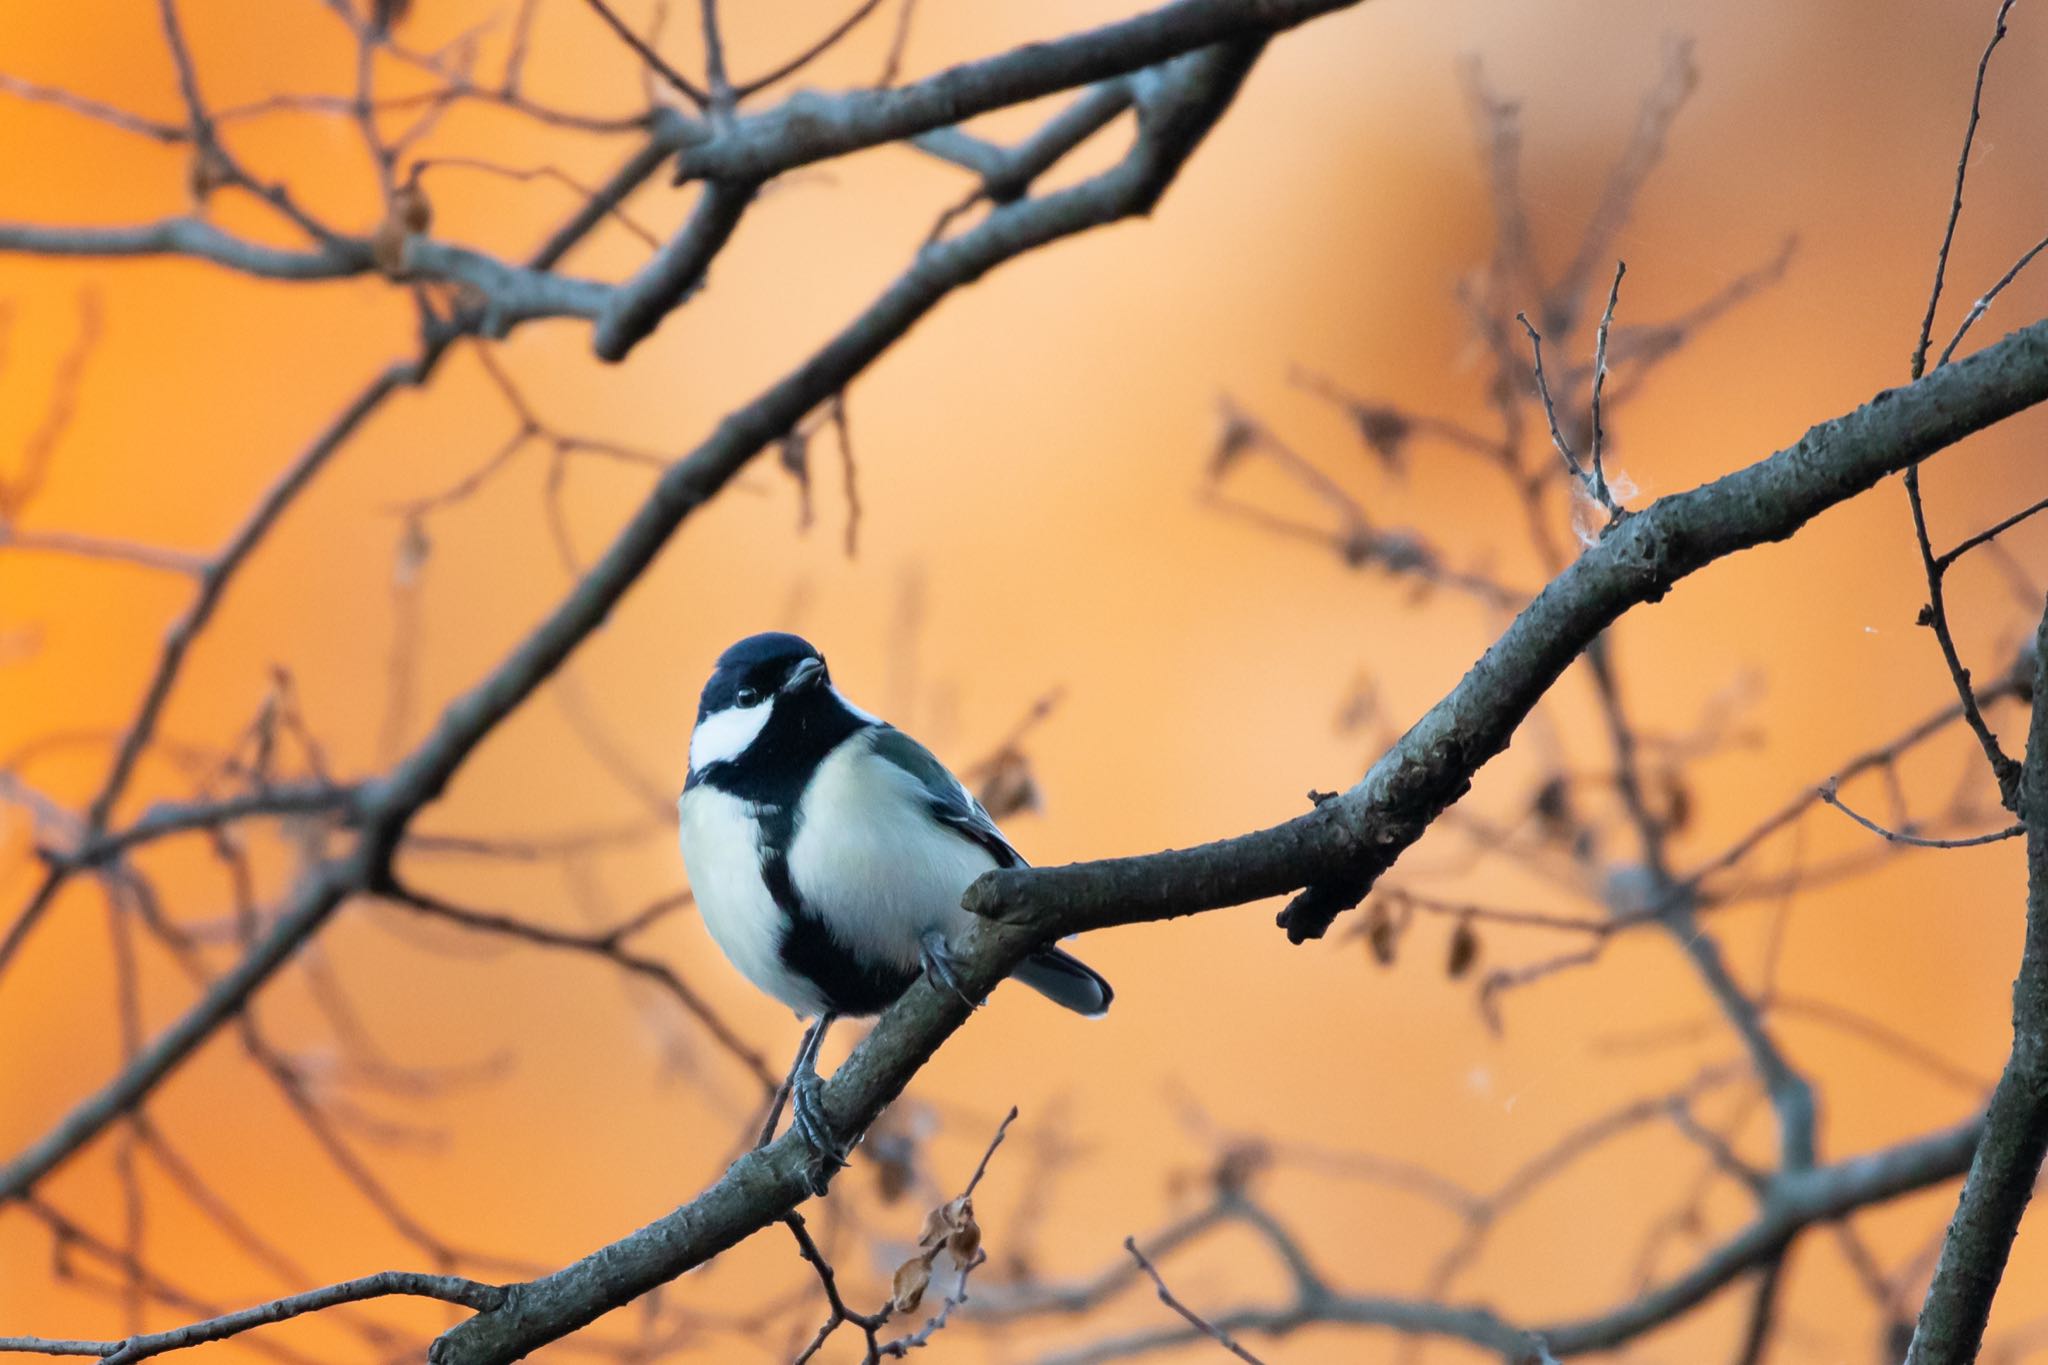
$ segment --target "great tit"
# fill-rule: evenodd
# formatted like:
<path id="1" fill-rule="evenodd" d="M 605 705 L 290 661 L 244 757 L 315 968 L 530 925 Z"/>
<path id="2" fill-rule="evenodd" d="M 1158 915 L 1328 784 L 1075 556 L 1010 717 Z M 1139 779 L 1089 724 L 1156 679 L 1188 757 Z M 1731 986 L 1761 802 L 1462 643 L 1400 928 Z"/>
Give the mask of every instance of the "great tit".
<path id="1" fill-rule="evenodd" d="M 813 645 L 793 634 L 763 632 L 727 648 L 703 690 L 690 743 L 687 780 L 679 804 L 681 853 L 703 922 L 725 955 L 754 985 L 814 1022 L 790 1073 L 791 1122 L 822 1163 L 843 1164 L 820 1101 L 815 1059 L 825 1030 L 836 1016 L 879 1014 L 923 973 L 959 992 L 949 942 L 974 919 L 960 904 L 967 886 L 989 869 L 1023 866 L 1024 860 L 960 781 L 920 742 L 848 702 L 832 684 L 825 660 Z M 1102 976 L 1056 947 L 1031 954 L 1012 975 L 1063 1007 L 1094 1018 L 1108 1010 L 1113 992 Z"/>

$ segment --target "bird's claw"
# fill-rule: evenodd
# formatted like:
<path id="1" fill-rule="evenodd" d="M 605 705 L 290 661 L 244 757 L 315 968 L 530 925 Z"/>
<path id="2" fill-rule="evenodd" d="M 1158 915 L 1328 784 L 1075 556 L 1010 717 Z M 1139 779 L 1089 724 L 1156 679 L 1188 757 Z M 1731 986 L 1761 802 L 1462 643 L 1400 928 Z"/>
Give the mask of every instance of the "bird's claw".
<path id="1" fill-rule="evenodd" d="M 790 1094 L 790 1125 L 809 1150 L 813 1158 L 809 1174 L 811 1194 L 821 1197 L 826 1193 L 830 1175 L 847 1165 L 823 1103 L 821 1078 L 814 1072 L 795 1077 Z"/>
<path id="2" fill-rule="evenodd" d="M 925 974 L 939 985 L 951 991 L 972 1009 L 977 1009 L 982 1002 L 973 998 L 965 988 L 959 973 L 957 958 L 939 931 L 933 929 L 922 936 L 920 942 L 920 961 Z"/>

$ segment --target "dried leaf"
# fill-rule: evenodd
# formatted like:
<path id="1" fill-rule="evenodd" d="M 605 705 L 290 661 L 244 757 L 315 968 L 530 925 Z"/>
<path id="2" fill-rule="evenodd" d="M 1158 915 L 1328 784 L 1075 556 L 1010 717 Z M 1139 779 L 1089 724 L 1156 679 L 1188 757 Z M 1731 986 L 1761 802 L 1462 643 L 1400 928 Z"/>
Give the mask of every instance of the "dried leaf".
<path id="1" fill-rule="evenodd" d="M 1357 568 L 1370 562 L 1378 551 L 1379 540 L 1371 528 L 1361 521 L 1355 521 L 1339 534 L 1338 551 L 1348 567 Z"/>
<path id="2" fill-rule="evenodd" d="M 406 18 L 413 8 L 413 0 L 371 0 L 371 24 L 376 33 L 387 33 Z"/>
<path id="3" fill-rule="evenodd" d="M 892 1305 L 897 1313 L 908 1314 L 916 1311 L 929 1284 L 931 1276 L 930 1261 L 921 1256 L 908 1260 L 898 1267 L 893 1278 Z"/>
<path id="4" fill-rule="evenodd" d="M 1690 788 L 1678 771 L 1670 770 L 1663 774 L 1665 793 L 1665 809 L 1662 815 L 1663 822 L 1669 831 L 1675 833 L 1684 831 L 1689 823 L 1693 808 Z"/>
<path id="5" fill-rule="evenodd" d="M 1413 428 L 1411 420 L 1397 409 L 1360 403 L 1353 405 L 1350 414 L 1364 442 L 1386 467 L 1399 472 L 1404 448 Z"/>
<path id="6" fill-rule="evenodd" d="M 1590 866 L 1595 863 L 1597 855 L 1597 845 L 1594 833 L 1590 828 L 1582 828 L 1573 835 L 1571 842 L 1571 851 L 1574 858 L 1581 863 Z"/>
<path id="7" fill-rule="evenodd" d="M 432 546 L 422 518 L 414 516 L 405 521 L 394 562 L 393 572 L 394 586 L 406 588 L 415 585 L 430 556 Z"/>
<path id="8" fill-rule="evenodd" d="M 992 760 L 988 774 L 975 795 L 993 819 L 1000 820 L 1021 811 L 1036 811 L 1042 808 L 1042 792 L 1027 756 L 1016 749 L 1006 749 Z"/>
<path id="9" fill-rule="evenodd" d="M 1362 731 L 1377 719 L 1379 711 L 1379 699 L 1376 685 L 1370 677 L 1362 674 L 1354 679 L 1352 686 L 1337 715 L 1335 725 L 1337 734 L 1347 734 Z"/>
<path id="10" fill-rule="evenodd" d="M 1446 964 L 1446 973 L 1451 980 L 1459 979 L 1468 973 L 1478 959 L 1480 944 L 1478 933 L 1468 918 L 1461 918 L 1453 931 Z"/>
<path id="11" fill-rule="evenodd" d="M 221 149 L 210 140 L 204 140 L 196 145 L 187 166 L 187 188 L 194 206 L 203 206 L 215 190 L 232 181 L 232 171 Z"/>
<path id="12" fill-rule="evenodd" d="M 393 190 L 388 215 L 398 222 L 405 231 L 412 234 L 423 234 L 430 228 L 432 220 L 432 206 L 419 181 L 419 168 L 416 164 L 407 179 Z"/>
<path id="13" fill-rule="evenodd" d="M 1389 966 L 1395 962 L 1398 942 L 1399 929 L 1381 901 L 1375 901 L 1369 911 L 1366 931 L 1366 935 L 1373 958 L 1380 966 Z"/>
<path id="14" fill-rule="evenodd" d="M 809 436 L 798 428 L 791 428 L 777 443 L 778 460 L 783 469 L 789 473 L 797 485 L 799 496 L 799 531 L 808 530 L 813 520 L 812 485 L 808 460 Z"/>
<path id="15" fill-rule="evenodd" d="M 928 1212 L 919 1234 L 918 1243 L 920 1248 L 928 1251 L 942 1245 L 951 1233 L 952 1226 L 947 1216 L 947 1206 L 941 1206 Z"/>
<path id="16" fill-rule="evenodd" d="M 972 1263 L 981 1245 L 982 1231 L 973 1215 L 971 1203 L 963 1212 L 959 1222 L 946 1242 L 946 1249 L 958 1266 L 965 1267 Z"/>
<path id="17" fill-rule="evenodd" d="M 1256 1174 L 1270 1163 L 1271 1151 L 1262 1141 L 1248 1140 L 1233 1144 L 1223 1152 L 1212 1175 L 1212 1182 L 1219 1193 L 1234 1194 L 1242 1192 Z"/>
<path id="18" fill-rule="evenodd" d="M 408 234 L 395 219 L 387 217 L 373 231 L 370 244 L 373 261 L 381 272 L 392 278 L 402 277 L 405 269 Z"/>
<path id="19" fill-rule="evenodd" d="M 1219 479 L 1241 458 L 1255 449 L 1259 442 L 1259 431 L 1257 426 L 1232 405 L 1225 403 L 1222 412 L 1222 426 L 1209 463 L 1209 473 L 1212 480 Z"/>
<path id="20" fill-rule="evenodd" d="M 900 1200 L 915 1185 L 916 1175 L 917 1147 L 914 1137 L 908 1132 L 879 1126 L 871 1130 L 862 1147 L 875 1171 L 878 1192 L 884 1204 L 892 1204 Z"/>
<path id="21" fill-rule="evenodd" d="M 1566 777 L 1560 774 L 1547 779 L 1538 790 L 1532 804 L 1532 811 L 1545 836 L 1553 838 L 1564 838 L 1576 825 L 1570 798 L 1570 786 Z"/>
<path id="22" fill-rule="evenodd" d="M 419 168 L 415 166 L 409 178 L 392 191 L 385 217 L 370 236 L 373 261 L 383 273 L 394 278 L 402 277 L 407 267 L 407 249 L 410 239 L 427 231 L 432 221 L 432 208 L 419 181 Z"/>

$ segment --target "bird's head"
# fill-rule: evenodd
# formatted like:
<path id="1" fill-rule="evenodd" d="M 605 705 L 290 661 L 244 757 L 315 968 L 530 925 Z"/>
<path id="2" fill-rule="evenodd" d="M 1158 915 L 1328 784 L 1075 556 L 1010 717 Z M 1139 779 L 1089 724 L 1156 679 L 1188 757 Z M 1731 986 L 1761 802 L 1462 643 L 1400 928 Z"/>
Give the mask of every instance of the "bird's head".
<path id="1" fill-rule="evenodd" d="M 711 764 L 736 760 L 762 734 L 778 707 L 792 711 L 833 695 L 824 657 L 811 643 L 793 634 L 773 632 L 750 636 L 729 647 L 720 657 L 702 693 L 690 746 L 690 771 L 695 774 Z"/>

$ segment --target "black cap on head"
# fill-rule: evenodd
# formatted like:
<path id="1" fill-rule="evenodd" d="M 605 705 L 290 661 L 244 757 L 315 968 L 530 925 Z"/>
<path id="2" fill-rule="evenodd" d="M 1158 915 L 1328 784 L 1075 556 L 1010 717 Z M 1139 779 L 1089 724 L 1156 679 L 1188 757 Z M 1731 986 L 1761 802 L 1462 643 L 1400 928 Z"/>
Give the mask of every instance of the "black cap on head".
<path id="1" fill-rule="evenodd" d="M 821 667 L 824 659 L 818 650 L 800 636 L 783 632 L 766 632 L 743 638 L 721 654 L 700 698 L 699 718 L 742 703 L 741 692 L 756 693 L 764 697 L 774 693 L 807 661 L 815 660 Z"/>

